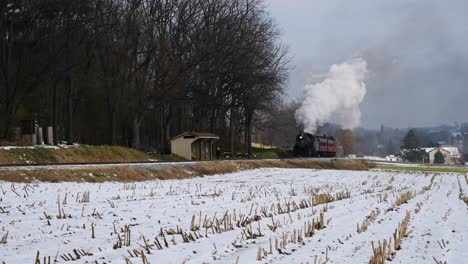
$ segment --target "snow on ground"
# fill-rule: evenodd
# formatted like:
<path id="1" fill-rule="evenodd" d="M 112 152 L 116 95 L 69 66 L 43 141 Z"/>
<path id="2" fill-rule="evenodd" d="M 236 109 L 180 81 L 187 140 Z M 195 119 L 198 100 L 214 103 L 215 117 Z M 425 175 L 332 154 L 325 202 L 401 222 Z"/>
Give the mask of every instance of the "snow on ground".
<path id="1" fill-rule="evenodd" d="M 24 146 L 0 146 L 0 149 L 6 150 L 19 149 L 30 149 L 41 148 L 54 149 L 67 148 L 78 147 L 81 145 L 77 143 L 75 143 L 71 145 L 64 144 L 52 145 L 41 144 L 43 145 Z"/>
<path id="2" fill-rule="evenodd" d="M 133 263 L 142 263 L 145 258 L 151 263 L 314 263 L 316 258 L 323 263 L 328 257 L 329 263 L 368 263 L 372 254 L 371 241 L 388 240 L 408 212 L 410 213 L 409 232 L 402 240 L 400 250 L 394 250 L 393 263 L 434 263 L 434 259 L 451 263 L 464 263 L 468 258 L 468 218 L 467 205 L 459 199 L 460 190 L 468 194 L 467 177 L 461 174 L 425 174 L 373 171 L 341 171 L 298 169 L 276 169 L 272 168 L 192 179 L 122 183 L 42 183 L 24 184 L 0 182 L 0 263 L 33 263 L 38 253 L 41 264 L 45 258 L 58 263 L 126 263 L 126 258 Z M 399 205 L 396 200 L 409 191 L 411 195 L 407 201 Z M 363 221 L 367 223 L 367 229 L 357 233 L 357 225 L 362 226 Z M 315 230 L 309 233 L 313 219 Z M 322 213 L 324 222 L 319 221 Z"/>

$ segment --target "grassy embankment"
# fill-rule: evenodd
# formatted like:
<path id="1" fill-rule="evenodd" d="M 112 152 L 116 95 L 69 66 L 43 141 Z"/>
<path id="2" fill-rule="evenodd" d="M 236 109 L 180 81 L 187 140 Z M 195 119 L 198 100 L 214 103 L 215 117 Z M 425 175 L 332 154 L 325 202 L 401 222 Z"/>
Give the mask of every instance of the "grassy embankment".
<path id="1" fill-rule="evenodd" d="M 125 162 L 148 161 L 154 158 L 153 157 L 143 152 L 120 146 L 91 146 L 82 145 L 64 148 L 46 148 L 42 147 L 30 148 L 22 148 L 0 149 L 0 164 L 31 164 L 54 163 L 76 163 L 99 162 Z"/>
<path id="2" fill-rule="evenodd" d="M 447 167 L 429 166 L 425 167 L 415 166 L 402 166 L 382 165 L 377 165 L 376 167 L 377 169 L 388 170 L 402 171 L 419 172 L 429 172 L 450 173 L 468 173 L 468 168 L 454 167 Z"/>
<path id="3" fill-rule="evenodd" d="M 190 165 L 175 165 L 157 169 L 138 167 L 125 166 L 101 167 L 90 167 L 75 169 L 59 169 L 49 170 L 45 169 L 23 170 L 0 170 L 0 181 L 21 182 L 43 181 L 48 182 L 60 182 L 64 181 L 75 182 L 95 182 L 118 181 L 122 182 L 152 180 L 155 179 L 178 179 L 237 172 L 239 171 L 258 168 L 299 168 L 322 169 L 351 170 L 367 170 L 373 167 L 373 164 L 362 161 L 347 161 L 325 162 L 300 159 L 289 159 L 287 160 L 236 160 L 212 161 L 202 162 Z"/>
<path id="4" fill-rule="evenodd" d="M 64 148 L 46 148 L 42 147 L 30 148 L 22 148 L 0 149 L 0 164 L 28 164 L 61 163 L 77 163 L 100 162 L 132 162 L 156 160 L 161 161 L 182 161 L 186 159 L 173 155 L 162 155 L 155 153 L 146 153 L 129 148 L 118 146 L 93 146 L 81 145 Z M 292 156 L 291 150 L 285 149 L 257 149 L 253 148 L 253 157 L 260 159 L 265 159 L 288 158 Z"/>
<path id="5" fill-rule="evenodd" d="M 253 147 L 252 152 L 254 158 L 265 159 L 285 158 L 293 157 L 292 156 L 292 150 L 290 149 L 286 149 L 280 148 L 268 149 L 254 148 Z"/>

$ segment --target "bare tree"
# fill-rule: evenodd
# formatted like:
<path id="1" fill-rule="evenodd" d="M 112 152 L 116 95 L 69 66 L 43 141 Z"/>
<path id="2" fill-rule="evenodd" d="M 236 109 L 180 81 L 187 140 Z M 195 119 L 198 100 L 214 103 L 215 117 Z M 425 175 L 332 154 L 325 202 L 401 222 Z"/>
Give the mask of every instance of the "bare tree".
<path id="1" fill-rule="evenodd" d="M 266 12 L 262 0 L 98 0 L 72 1 L 32 0 L 4 4 L 2 8 L 0 49 L 1 127 L 2 137 L 7 137 L 18 118 L 17 112 L 20 107 L 42 125 L 52 124 L 56 130 L 57 140 L 76 141 L 98 144 L 127 144 L 137 148 L 155 148 L 162 152 L 168 152 L 170 137 L 188 130 L 209 131 L 223 135 L 220 143 L 233 151 L 244 141 L 245 153 L 250 151 L 253 120 L 258 112 L 264 117 L 273 110 L 287 74 L 287 50 L 280 44 L 278 31 Z"/>

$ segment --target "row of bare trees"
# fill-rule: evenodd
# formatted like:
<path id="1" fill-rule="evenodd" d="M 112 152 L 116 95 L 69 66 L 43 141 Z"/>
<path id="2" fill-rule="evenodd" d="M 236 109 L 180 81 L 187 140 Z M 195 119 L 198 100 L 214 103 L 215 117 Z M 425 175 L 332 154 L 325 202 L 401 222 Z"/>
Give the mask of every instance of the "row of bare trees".
<path id="1" fill-rule="evenodd" d="M 91 144 L 115 144 L 130 145 L 136 148 L 149 147 L 167 152 L 169 139 L 176 134 L 189 130 L 213 132 L 222 136 L 222 146 L 232 150 L 242 142 L 245 144 L 245 151 L 249 152 L 254 117 L 274 107 L 287 75 L 287 52 L 279 41 L 279 32 L 266 11 L 262 0 L 29 0 L 14 1 L 2 1 L 0 11 L 0 138 L 11 138 L 18 120 L 27 118 L 38 120 L 41 126 L 54 126 L 56 141 L 79 142 Z"/>

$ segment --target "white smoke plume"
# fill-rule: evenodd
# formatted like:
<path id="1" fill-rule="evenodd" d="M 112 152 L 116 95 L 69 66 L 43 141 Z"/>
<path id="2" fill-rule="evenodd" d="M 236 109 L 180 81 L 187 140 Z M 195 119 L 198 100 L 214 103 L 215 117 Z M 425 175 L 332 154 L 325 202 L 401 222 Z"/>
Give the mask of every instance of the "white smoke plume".
<path id="1" fill-rule="evenodd" d="M 363 100 L 366 93 L 366 81 L 368 72 L 366 60 L 358 58 L 339 64 L 335 64 L 331 66 L 325 80 L 321 82 L 313 84 L 306 84 L 304 88 L 304 92 L 302 104 L 295 114 L 297 122 L 303 124 L 305 132 L 316 133 L 317 127 L 327 122 L 332 122 L 342 126 L 345 129 L 351 129 L 357 127 L 360 123 L 361 114 L 359 106 Z"/>

